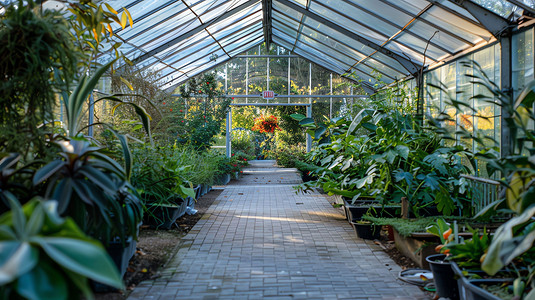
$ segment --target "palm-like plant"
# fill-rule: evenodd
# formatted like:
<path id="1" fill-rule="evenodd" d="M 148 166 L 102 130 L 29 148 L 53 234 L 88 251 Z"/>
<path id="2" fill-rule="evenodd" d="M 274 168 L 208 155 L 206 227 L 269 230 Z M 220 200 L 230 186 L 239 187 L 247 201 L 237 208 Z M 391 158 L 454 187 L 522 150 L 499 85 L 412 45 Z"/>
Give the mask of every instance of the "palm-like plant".
<path id="1" fill-rule="evenodd" d="M 103 226 L 111 228 L 128 226 L 130 235 L 135 235 L 135 226 L 141 221 L 141 206 L 136 197 L 132 194 L 133 190 L 127 182 L 125 172 L 121 165 L 103 153 L 99 147 L 92 146 L 86 139 L 72 139 L 56 143 L 62 148 L 59 154 L 61 158 L 54 160 L 43 167 L 36 172 L 33 179 L 33 185 L 44 183 L 46 187 L 45 199 L 58 200 L 58 212 L 64 216 L 71 216 L 75 221 L 85 232 L 93 234 L 107 242 L 108 233 L 98 233 L 94 231 Z"/>

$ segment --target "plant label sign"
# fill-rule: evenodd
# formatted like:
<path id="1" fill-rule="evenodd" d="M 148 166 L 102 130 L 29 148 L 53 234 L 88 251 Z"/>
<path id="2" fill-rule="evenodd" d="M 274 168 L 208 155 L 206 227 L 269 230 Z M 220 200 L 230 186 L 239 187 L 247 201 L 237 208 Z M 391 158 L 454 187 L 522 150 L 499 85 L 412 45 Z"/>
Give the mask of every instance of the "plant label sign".
<path id="1" fill-rule="evenodd" d="M 269 100 L 274 99 L 275 95 L 274 91 L 263 91 L 262 95 L 263 99 Z"/>

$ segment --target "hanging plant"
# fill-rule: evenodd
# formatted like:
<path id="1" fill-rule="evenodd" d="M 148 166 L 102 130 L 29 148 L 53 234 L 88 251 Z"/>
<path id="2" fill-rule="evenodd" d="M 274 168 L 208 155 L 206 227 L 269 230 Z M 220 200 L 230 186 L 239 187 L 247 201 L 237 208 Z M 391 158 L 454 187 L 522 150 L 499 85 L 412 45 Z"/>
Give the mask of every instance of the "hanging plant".
<path id="1" fill-rule="evenodd" d="M 253 131 L 257 131 L 261 133 L 274 133 L 275 130 L 281 130 L 278 125 L 278 122 L 277 117 L 273 116 L 273 115 L 265 117 L 262 115 L 254 120 L 254 125 L 252 128 Z"/>

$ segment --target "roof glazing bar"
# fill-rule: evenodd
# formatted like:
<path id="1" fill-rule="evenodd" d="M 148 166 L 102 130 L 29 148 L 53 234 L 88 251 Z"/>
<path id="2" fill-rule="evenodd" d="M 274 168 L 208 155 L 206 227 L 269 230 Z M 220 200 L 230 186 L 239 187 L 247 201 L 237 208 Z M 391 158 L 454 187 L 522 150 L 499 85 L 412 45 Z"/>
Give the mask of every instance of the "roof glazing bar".
<path id="1" fill-rule="evenodd" d="M 349 45 L 344 42 L 337 39 L 329 35 L 329 39 L 339 44 L 351 49 L 364 57 L 368 57 L 369 56 L 361 52 L 355 48 Z M 394 68 L 387 63 L 386 63 L 374 58 L 370 58 L 377 62 L 394 71 L 400 73 L 404 75 L 406 75 L 406 74 Z M 283 12 L 279 11 L 275 9 L 276 12 L 286 17 L 291 20 L 296 20 L 291 16 L 287 15 Z M 319 41 L 318 39 L 308 36 L 306 37 L 314 40 L 330 48 L 334 49 L 336 49 L 324 43 Z M 320 33 L 316 30 L 317 29 L 311 27 L 306 24 L 303 24 L 303 26 L 312 31 Z M 280 22 L 280 23 L 289 28 L 290 28 L 290 26 L 282 22 Z M 342 53 L 338 50 L 335 50 L 340 53 Z M 348 55 L 344 53 L 344 55 L 346 55 L 347 56 Z M 374 67 L 368 66 L 372 68 Z"/>
<path id="2" fill-rule="evenodd" d="M 200 49 L 199 48 L 197 52 L 193 52 L 190 54 L 189 55 L 180 57 L 179 59 L 175 61 L 170 63 L 169 65 L 172 65 L 192 55 L 194 55 L 201 51 L 213 45 L 210 44 Z M 256 33 L 257 33 L 257 31 L 253 31 L 239 38 L 237 41 L 241 40 L 250 36 Z M 179 67 L 184 68 L 192 64 L 193 63 L 195 63 L 195 60 L 190 60 L 188 63 L 181 66 Z M 156 81 L 160 80 L 163 78 L 167 77 L 168 75 L 158 78 Z M 235 33 L 232 33 L 227 36 L 233 35 Z M 230 56 L 227 57 L 231 58 Z M 177 53 L 181 51 L 176 52 Z"/>
<path id="3" fill-rule="evenodd" d="M 204 29 L 206 32 L 218 45 L 229 58 L 231 57 L 218 41 L 207 28 L 206 26 Z M 181 0 L 195 16 L 202 25 L 204 25 L 204 23 L 198 14 L 189 6 L 185 0 Z"/>
<path id="4" fill-rule="evenodd" d="M 353 6 L 362 11 L 367 13 L 376 18 L 394 27 L 399 30 L 396 34 L 389 38 L 387 41 L 391 41 L 397 36 L 402 33 L 406 33 L 422 41 L 427 42 L 431 45 L 450 55 L 453 54 L 451 51 L 431 41 L 430 42 L 425 38 L 407 29 L 413 21 L 416 20 L 421 13 L 418 14 L 418 16 L 413 16 L 413 19 L 403 27 L 379 15 L 372 11 L 366 9 L 355 3 L 349 2 L 346 0 L 342 0 L 345 2 Z M 354 18 L 347 17 L 354 21 L 356 21 Z M 428 10 L 427 6 L 424 10 Z M 386 43 L 382 45 L 383 47 Z"/>
<path id="5" fill-rule="evenodd" d="M 272 0 L 262 0 L 263 18 L 263 25 L 264 39 L 266 43 L 266 48 L 269 52 L 270 47 L 272 31 Z"/>
<path id="6" fill-rule="evenodd" d="M 345 17 L 366 28 L 369 30 L 382 36 L 387 40 L 389 37 L 385 34 L 376 30 L 376 29 L 369 25 L 361 22 L 352 18 L 345 14 L 335 11 L 335 13 Z M 417 53 L 422 56 L 426 56 L 422 51 L 415 48 L 409 45 L 403 44 L 401 44 L 405 47 L 416 53 Z M 322 4 L 323 3 L 316 2 L 315 3 L 324 7 L 330 10 L 331 8 Z M 434 61 L 437 61 L 438 57 L 430 57 L 428 54 L 427 57 Z M 371 42 L 381 47 L 383 47 L 374 42 Z M 404 59 L 406 57 L 400 56 Z M 384 48 L 382 48 L 386 50 L 388 49 Z"/>
<path id="7" fill-rule="evenodd" d="M 371 48 L 381 53 L 394 59 L 400 63 L 404 68 L 412 74 L 419 72 L 421 66 L 400 55 L 382 47 L 357 34 L 352 32 L 347 29 L 308 10 L 303 8 L 298 5 L 288 1 L 283 4 L 287 6 L 329 27 Z"/>
<path id="8" fill-rule="evenodd" d="M 169 53 L 160 59 L 158 60 L 161 62 L 166 59 L 193 46 L 194 46 L 203 41 L 204 40 L 199 40 L 194 43 L 190 44 L 183 48 L 177 49 L 176 51 Z M 241 28 L 238 30 L 234 32 L 232 32 L 221 38 L 225 39 L 231 36 L 240 32 L 248 29 L 260 23 L 260 21 L 257 21 L 257 22 L 249 24 L 248 26 Z M 143 67 L 142 70 L 143 70 L 153 65 L 159 61 L 156 61 Z M 235 25 L 235 22 L 234 24 L 230 24 L 222 28 L 219 29 L 222 30 Z M 249 17 L 254 15 L 254 13 L 250 15 L 249 15 L 244 18 L 238 21 L 242 21 Z M 206 49 L 205 48 L 212 45 L 210 44 L 206 46 L 198 50 Z M 196 53 L 197 52 L 192 52 L 192 53 L 186 56 L 185 57 L 191 56 L 192 55 Z M 179 61 L 180 60 L 170 63 L 170 66 L 171 65 Z M 244 36 L 247 36 L 251 34 L 251 33 L 246 35 Z M 253 31 L 252 33 L 253 33 L 257 31 Z M 184 58 L 184 57 L 181 57 L 181 59 Z M 160 69 L 161 70 L 165 68 Z M 152 56 L 155 57 L 157 56 Z"/>
<path id="9" fill-rule="evenodd" d="M 320 44 L 328 48 L 332 51 L 336 52 L 354 61 L 354 57 L 352 57 L 349 55 L 334 48 L 312 37 L 308 36 L 306 37 L 310 39 L 311 39 Z M 397 80 L 397 79 L 387 74 L 382 72 L 376 68 L 365 63 L 361 63 L 368 67 L 389 78 L 395 81 Z M 300 40 L 300 42 L 318 51 L 319 52 L 323 53 L 324 52 L 317 49 L 317 48 L 310 44 L 302 40 Z M 342 63 L 347 64 L 333 56 L 329 55 L 330 58 L 338 61 Z M 359 69 L 355 68 L 357 70 L 369 75 L 369 74 Z M 349 68 L 351 69 L 345 70 L 349 73 L 353 67 Z M 288 25 L 281 23 L 281 25 L 290 27 Z M 396 72 L 400 72 L 399 71 L 392 69 Z M 406 75 L 406 74 L 401 73 L 401 74 Z M 334 38 L 332 39 L 336 41 Z M 365 56 L 364 54 L 361 55 Z M 387 66 L 386 63 L 385 66 Z"/>
<path id="10" fill-rule="evenodd" d="M 156 54 L 189 38 L 204 30 L 206 28 L 223 19 L 230 17 L 235 14 L 257 3 L 259 0 L 250 0 L 222 14 L 216 18 L 193 29 L 171 40 L 164 44 L 159 46 L 152 50 L 151 50 L 137 58 L 133 59 L 133 63 L 138 63 Z"/>
<path id="11" fill-rule="evenodd" d="M 389 6 L 410 16 L 420 21 L 437 29 L 442 32 L 443 32 L 464 43 L 470 45 L 470 47 L 472 47 L 476 45 L 466 39 L 450 31 L 431 22 L 426 19 L 422 18 L 419 18 L 423 13 L 416 15 L 404 9 L 404 8 L 393 3 L 391 3 L 385 0 L 378 0 Z M 433 5 L 432 2 L 431 5 Z"/>

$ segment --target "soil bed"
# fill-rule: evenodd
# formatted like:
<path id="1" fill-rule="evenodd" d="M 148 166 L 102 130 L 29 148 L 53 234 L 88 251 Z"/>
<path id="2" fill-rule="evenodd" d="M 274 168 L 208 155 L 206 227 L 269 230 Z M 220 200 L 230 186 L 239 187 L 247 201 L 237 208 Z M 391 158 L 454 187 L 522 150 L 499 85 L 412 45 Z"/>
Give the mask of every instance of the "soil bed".
<path id="1" fill-rule="evenodd" d="M 222 189 L 213 190 L 203 196 L 195 202 L 195 208 L 199 211 L 194 215 L 185 215 L 177 220 L 174 226 L 169 230 L 155 230 L 142 226 L 141 228 L 136 252 L 130 263 L 124 278 L 126 289 L 126 293 L 117 292 L 111 293 L 96 293 L 95 298 L 99 300 L 116 300 L 125 299 L 129 292 L 142 281 L 157 278 L 159 275 L 159 271 L 176 252 L 181 238 L 185 236 L 202 217 L 214 201 L 221 193 Z"/>

